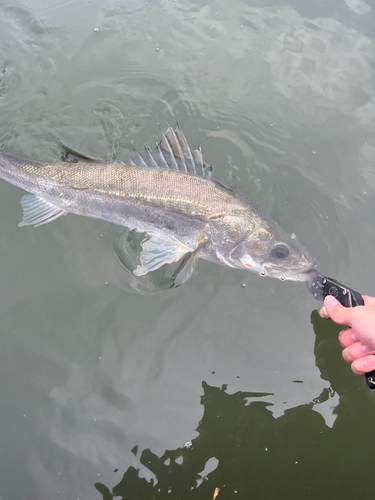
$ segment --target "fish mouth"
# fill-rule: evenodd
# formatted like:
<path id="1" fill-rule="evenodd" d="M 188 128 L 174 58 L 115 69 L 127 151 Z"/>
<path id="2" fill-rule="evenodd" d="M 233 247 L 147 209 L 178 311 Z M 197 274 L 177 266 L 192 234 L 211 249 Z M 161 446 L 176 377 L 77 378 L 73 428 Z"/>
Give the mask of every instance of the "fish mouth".
<path id="1" fill-rule="evenodd" d="M 286 276 L 285 280 L 298 281 L 304 282 L 308 281 L 312 281 L 315 276 L 316 276 L 317 272 L 316 270 L 317 264 L 309 268 L 302 271 L 297 272 L 297 273 L 290 276 Z"/>
<path id="2" fill-rule="evenodd" d="M 286 270 L 284 271 L 279 269 L 271 268 L 264 268 L 266 275 L 276 278 L 278 278 L 283 281 L 295 281 L 306 282 L 311 281 L 315 278 L 317 274 L 319 274 L 316 268 L 318 266 L 318 262 L 315 262 L 309 266 L 302 269 L 296 270 Z"/>

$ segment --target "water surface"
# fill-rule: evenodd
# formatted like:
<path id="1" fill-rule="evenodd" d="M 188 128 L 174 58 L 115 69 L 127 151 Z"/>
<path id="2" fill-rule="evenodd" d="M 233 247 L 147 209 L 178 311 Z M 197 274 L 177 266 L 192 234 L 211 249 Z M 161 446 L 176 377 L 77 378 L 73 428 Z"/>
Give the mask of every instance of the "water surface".
<path id="1" fill-rule="evenodd" d="M 340 328 L 321 320 L 314 311 L 318 306 L 302 284 L 274 280 L 200 261 L 189 283 L 173 291 L 149 295 L 134 293 L 114 249 L 126 232 L 106 222 L 70 215 L 38 228 L 19 228 L 21 189 L 0 182 L 0 397 L 0 495 L 3 500 L 186 498 L 209 499 L 219 487 L 219 498 L 371 498 L 374 490 L 372 475 L 374 396 L 342 360 L 337 335 Z M 371 0 L 332 0 L 322 3 L 228 0 L 76 1 L 23 0 L 0 4 L 0 147 L 8 153 L 44 162 L 59 159 L 58 139 L 92 156 L 122 160 L 131 150 L 153 145 L 159 135 L 157 125 L 180 123 L 192 148 L 202 146 L 205 162 L 214 164 L 216 179 L 250 197 L 304 244 L 320 262 L 323 272 L 366 294 L 374 295 L 375 131 L 375 3 Z"/>

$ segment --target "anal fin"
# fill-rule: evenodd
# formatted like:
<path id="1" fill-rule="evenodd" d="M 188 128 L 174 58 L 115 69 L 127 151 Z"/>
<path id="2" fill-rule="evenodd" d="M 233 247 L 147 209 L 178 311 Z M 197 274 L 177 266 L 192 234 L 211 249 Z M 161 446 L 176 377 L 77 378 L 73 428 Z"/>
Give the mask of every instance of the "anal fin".
<path id="1" fill-rule="evenodd" d="M 54 220 L 61 216 L 66 215 L 68 212 L 56 206 L 33 194 L 26 194 L 21 199 L 21 205 L 23 209 L 23 214 L 22 221 L 17 225 L 20 226 L 31 225 L 38 226 Z"/>

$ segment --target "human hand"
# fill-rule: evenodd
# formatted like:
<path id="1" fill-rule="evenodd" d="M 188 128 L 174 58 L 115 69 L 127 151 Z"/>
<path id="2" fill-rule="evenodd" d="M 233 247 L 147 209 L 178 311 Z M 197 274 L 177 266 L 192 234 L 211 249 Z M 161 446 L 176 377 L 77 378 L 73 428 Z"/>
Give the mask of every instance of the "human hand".
<path id="1" fill-rule="evenodd" d="M 342 353 L 344 360 L 351 364 L 352 372 L 357 375 L 363 375 L 374 370 L 375 366 L 375 297 L 363 296 L 364 302 L 364 306 L 359 306 L 352 308 L 346 308 L 339 303 L 333 296 L 327 296 L 324 301 L 324 306 L 319 313 L 321 317 L 327 319 L 331 318 L 335 323 L 350 327 L 341 331 L 339 335 L 339 342 L 344 348 Z"/>

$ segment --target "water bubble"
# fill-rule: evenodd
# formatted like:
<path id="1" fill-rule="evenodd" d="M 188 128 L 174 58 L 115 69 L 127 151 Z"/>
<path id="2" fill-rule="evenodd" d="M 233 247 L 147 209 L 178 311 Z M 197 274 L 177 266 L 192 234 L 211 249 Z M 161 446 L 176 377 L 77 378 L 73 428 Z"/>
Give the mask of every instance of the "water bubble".
<path id="1" fill-rule="evenodd" d="M 242 287 L 245 288 L 246 286 L 245 282 L 244 284 L 243 282 Z"/>
<path id="2" fill-rule="evenodd" d="M 100 28 L 96 27 L 95 29 L 94 27 L 94 32 L 100 32 Z"/>
<path id="3" fill-rule="evenodd" d="M 280 280 L 283 281 L 285 281 L 285 276 L 280 276 Z"/>
<path id="4" fill-rule="evenodd" d="M 291 239 L 294 239 L 292 240 L 296 239 L 296 234 L 295 233 L 291 233 Z"/>
<path id="5" fill-rule="evenodd" d="M 240 25 L 240 29 L 244 28 L 243 27 L 243 25 Z"/>
<path id="6" fill-rule="evenodd" d="M 185 446 L 183 447 L 188 449 L 192 448 L 192 443 L 191 441 L 187 441 L 184 445 Z"/>
<path id="7" fill-rule="evenodd" d="M 266 274 L 267 273 L 263 270 L 261 270 L 260 274 L 261 276 L 265 276 Z"/>
<path id="8" fill-rule="evenodd" d="M 158 53 L 160 51 L 160 47 L 156 47 L 155 51 L 156 50 Z"/>

